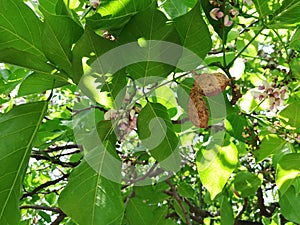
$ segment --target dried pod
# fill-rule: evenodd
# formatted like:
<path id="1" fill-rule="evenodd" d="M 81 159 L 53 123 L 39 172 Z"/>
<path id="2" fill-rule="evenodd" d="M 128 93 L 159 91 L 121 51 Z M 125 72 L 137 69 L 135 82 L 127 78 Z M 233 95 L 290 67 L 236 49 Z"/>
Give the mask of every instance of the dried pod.
<path id="1" fill-rule="evenodd" d="M 226 87 L 229 83 L 229 80 L 224 74 L 220 73 L 214 73 L 210 74 L 205 74 L 195 75 L 194 78 L 195 76 L 194 86 L 198 86 L 198 89 L 202 89 L 203 94 L 206 96 L 214 96 L 222 92 Z"/>
<path id="2" fill-rule="evenodd" d="M 188 105 L 188 114 L 191 121 L 196 127 L 204 128 L 208 128 L 209 112 L 204 96 L 214 96 L 222 92 L 226 87 L 229 83 L 229 79 L 225 75 L 221 73 L 213 73 L 211 74 L 200 74 L 202 75 L 195 74 L 195 78 L 193 86 L 191 90 Z"/>
<path id="3" fill-rule="evenodd" d="M 209 111 L 207 107 L 206 103 L 204 99 L 203 94 L 199 89 L 200 88 L 194 85 L 192 89 L 191 88 L 190 96 L 188 104 L 188 115 L 192 123 L 197 127 L 204 128 L 208 128 Z"/>

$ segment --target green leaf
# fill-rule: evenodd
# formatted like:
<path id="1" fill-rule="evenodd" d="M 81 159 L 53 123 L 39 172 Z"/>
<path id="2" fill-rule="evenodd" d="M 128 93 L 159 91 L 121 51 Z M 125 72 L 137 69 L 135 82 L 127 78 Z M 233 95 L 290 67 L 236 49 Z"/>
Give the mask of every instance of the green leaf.
<path id="1" fill-rule="evenodd" d="M 178 152 L 178 148 L 179 140 L 174 131 L 174 128 L 169 116 L 166 108 L 162 105 L 158 103 L 152 103 L 148 102 L 146 106 L 143 108 L 139 114 L 137 122 L 138 135 L 145 147 L 149 150 L 151 155 L 166 169 L 175 170 L 177 169 L 180 163 L 180 157 Z"/>
<path id="2" fill-rule="evenodd" d="M 50 74 L 54 73 L 55 69 L 56 68 L 46 63 L 46 60 L 44 60 L 37 56 L 31 53 L 25 51 L 21 51 L 17 49 L 13 48 L 3 48 L 5 49 L 0 49 L 0 61 L 6 63 L 23 67 L 29 69 L 33 70 L 40 73 Z"/>
<path id="3" fill-rule="evenodd" d="M 235 176 L 234 181 L 234 187 L 236 190 L 236 191 L 240 192 L 241 197 L 243 197 L 243 198 L 255 195 L 255 194 L 257 190 L 261 185 L 262 182 L 261 181 L 258 176 L 247 171 L 241 171 Z"/>
<path id="4" fill-rule="evenodd" d="M 45 18 L 43 34 L 42 38 L 43 42 L 43 49 L 47 58 L 72 77 L 73 70 L 72 69 L 72 54 L 71 50 L 72 46 L 79 38 L 83 34 L 83 29 L 75 22 L 71 18 L 67 16 L 58 16 L 45 13 Z"/>
<path id="5" fill-rule="evenodd" d="M 0 208 L 0 224 L 19 224 L 20 216 L 18 207 L 22 189 L 21 190 L 24 175 L 26 171 L 31 151 L 31 147 L 47 108 L 48 102 L 36 102 L 17 106 L 7 113 L 0 116 L 0 135 L 0 181 L 1 185 L 0 200 L 1 203 Z"/>
<path id="6" fill-rule="evenodd" d="M 147 83 L 146 78 L 152 76 L 161 77 L 165 77 L 170 74 L 170 72 L 174 70 L 174 66 L 177 64 L 180 53 L 175 53 L 173 49 L 167 52 L 168 45 L 162 42 L 158 46 L 158 43 L 145 42 L 148 40 L 154 40 L 165 41 L 175 43 L 179 43 L 179 37 L 173 25 L 169 23 L 163 12 L 157 10 L 155 6 L 152 6 L 134 16 L 126 26 L 125 26 L 120 35 L 120 42 L 124 44 L 130 42 L 138 41 L 140 47 L 142 56 L 136 55 L 137 63 L 127 66 L 127 71 L 133 79 L 145 78 L 140 82 Z M 145 60 L 145 53 L 147 58 Z"/>
<path id="7" fill-rule="evenodd" d="M 257 11 L 262 18 L 268 15 L 272 14 L 272 12 L 270 8 L 269 7 L 269 1 L 263 0 L 253 0 L 253 2 L 255 5 Z"/>
<path id="8" fill-rule="evenodd" d="M 234 216 L 232 207 L 231 203 L 232 204 L 229 200 L 227 195 L 223 194 L 220 198 L 219 200 L 220 204 L 220 209 L 221 221 L 221 225 L 233 225 L 234 223 Z"/>
<path id="9" fill-rule="evenodd" d="M 37 56 L 42 60 L 46 59 L 42 50 L 42 42 L 41 38 L 42 32 L 42 24 L 41 22 L 34 13 L 23 1 L 17 0 L 0 0 L 1 9 L 0 20 L 0 48 L 8 48 L 12 47 L 21 51 L 25 51 Z"/>
<path id="10" fill-rule="evenodd" d="M 274 17 L 268 26 L 272 28 L 282 28 L 295 27 L 300 24 L 299 18 L 300 14 L 300 2 L 297 0 L 285 0 L 282 4 L 280 8 L 275 12 L 274 13 L 275 16 Z"/>
<path id="11" fill-rule="evenodd" d="M 74 73 L 72 78 L 75 83 L 79 83 L 80 80 L 84 72 L 82 62 L 82 58 L 85 57 L 89 58 L 88 64 L 90 65 L 96 59 L 108 51 L 118 46 L 116 43 L 103 38 L 96 34 L 95 32 L 88 28 L 86 28 L 83 34 L 78 41 L 75 46 L 73 50 L 73 59 L 72 63 L 74 71 L 73 70 Z"/>
<path id="12" fill-rule="evenodd" d="M 177 190 L 180 196 L 188 198 L 193 198 L 194 196 L 195 191 L 189 184 L 182 182 L 178 185 L 178 186 Z"/>
<path id="13" fill-rule="evenodd" d="M 300 79 L 300 63 L 299 59 L 295 58 L 291 60 L 290 65 L 291 70 L 292 74 L 293 77 L 297 79 Z M 300 43 L 300 38 L 298 41 L 298 44 L 299 42 Z M 300 44 L 299 45 L 299 46 L 300 47 Z"/>
<path id="14" fill-rule="evenodd" d="M 107 225 L 109 224 L 114 225 L 121 224 L 124 208 L 121 193 L 121 185 L 103 177 L 100 172 L 98 172 L 93 168 L 89 164 L 85 159 L 81 164 L 72 171 L 69 181 L 67 185 L 60 195 L 58 203 L 62 210 L 75 221 L 80 225 Z"/>
<path id="15" fill-rule="evenodd" d="M 280 206 L 280 211 L 285 218 L 289 221 L 291 221 L 296 223 L 300 223 L 300 216 L 299 212 L 300 204 L 300 195 L 295 192 L 295 188 L 294 187 L 290 187 L 280 198 L 279 202 Z"/>
<path id="16" fill-rule="evenodd" d="M 65 4 L 63 0 L 51 0 L 53 1 L 45 0 L 39 0 L 39 7 L 43 13 L 44 12 L 45 12 L 56 15 L 69 15 L 68 11 Z"/>
<path id="17" fill-rule="evenodd" d="M 182 46 L 196 53 L 199 57 L 203 59 L 210 50 L 212 46 L 211 35 L 206 24 L 203 19 L 201 13 L 200 6 L 198 3 L 190 12 L 182 16 L 175 19 L 174 24 L 176 29 L 179 34 Z"/>
<path id="18" fill-rule="evenodd" d="M 117 30 L 121 28 L 129 21 L 132 16 L 145 9 L 155 1 L 153 0 L 120 0 L 116 1 L 105 1 L 101 2 L 99 9 L 97 11 L 98 13 L 86 19 L 87 26 L 95 30 L 101 29 L 110 30 Z"/>
<path id="19" fill-rule="evenodd" d="M 126 219 L 128 220 L 129 224 L 130 225 L 146 225 L 153 224 L 153 212 L 152 210 L 147 204 L 143 203 L 142 199 L 136 198 L 132 198 L 134 199 L 130 199 L 126 208 Z"/>
<path id="20" fill-rule="evenodd" d="M 284 109 L 279 113 L 279 117 L 283 123 L 284 124 L 289 125 L 297 131 L 299 132 L 300 130 L 300 116 L 299 118 L 300 112 L 300 100 L 297 100 L 290 104 Z"/>
<path id="21" fill-rule="evenodd" d="M 296 153 L 292 153 L 282 156 L 282 157 L 279 161 L 277 166 L 276 183 L 279 189 L 281 194 L 284 194 L 290 187 L 294 183 L 295 179 L 299 176 L 300 172 L 300 166 L 299 168 L 300 162 L 300 154 Z"/>
<path id="22" fill-rule="evenodd" d="M 197 2 L 196 0 L 176 1 L 178 0 L 167 0 L 163 2 L 163 4 L 159 7 L 161 8 L 165 11 L 170 18 L 173 19 L 177 17 L 181 16 L 187 13 L 188 13 L 189 9 L 194 7 Z"/>
<path id="23" fill-rule="evenodd" d="M 168 208 L 167 206 L 157 207 L 153 212 L 153 216 L 154 214 L 155 216 L 150 224 L 157 225 L 165 225 L 169 224 L 168 221 L 167 219 L 166 221 L 167 211 L 168 213 Z"/>
<path id="24" fill-rule="evenodd" d="M 198 172 L 200 175 L 200 179 L 203 185 L 209 192 L 211 196 L 211 199 L 214 199 L 216 195 L 220 193 L 223 189 L 232 172 L 233 172 L 238 162 L 238 152 L 236 146 L 232 143 L 226 146 L 215 145 L 207 149 L 203 149 L 198 152 L 196 162 Z"/>
<path id="25" fill-rule="evenodd" d="M 298 51 L 299 53 L 300 51 L 300 28 L 298 28 L 294 34 L 290 42 L 289 47 Z"/>
<path id="26" fill-rule="evenodd" d="M 25 78 L 21 84 L 18 91 L 18 96 L 22 96 L 35 93 L 41 93 L 45 91 L 50 89 L 64 86 L 69 84 L 68 80 L 67 82 L 67 77 L 61 75 L 51 74 L 48 75 L 44 74 L 37 73 L 33 73 Z"/>
<path id="27" fill-rule="evenodd" d="M 266 135 L 262 140 L 260 147 L 260 149 L 254 152 L 255 157 L 257 161 L 257 162 L 261 162 L 263 160 L 267 157 L 274 154 L 280 154 L 284 149 L 284 147 L 286 143 L 286 141 L 275 134 L 269 134 L 271 135 Z"/>

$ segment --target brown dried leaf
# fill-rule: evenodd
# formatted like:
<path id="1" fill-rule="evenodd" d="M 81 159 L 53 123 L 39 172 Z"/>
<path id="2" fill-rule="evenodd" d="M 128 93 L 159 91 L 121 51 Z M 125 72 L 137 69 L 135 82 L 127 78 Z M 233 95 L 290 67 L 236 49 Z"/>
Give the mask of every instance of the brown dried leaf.
<path id="1" fill-rule="evenodd" d="M 197 86 L 193 86 L 192 90 L 191 88 L 190 96 L 188 104 L 188 115 L 192 123 L 197 127 L 204 128 L 208 128 L 209 111 L 208 109 L 202 93 Z"/>
<path id="2" fill-rule="evenodd" d="M 226 86 L 228 85 L 230 80 L 223 74 L 221 73 L 213 73 L 211 74 L 205 74 L 195 75 L 194 78 L 195 76 L 194 86 L 196 86 L 198 90 L 202 90 L 203 95 L 208 96 L 214 96 L 220 93 L 225 90 Z"/>

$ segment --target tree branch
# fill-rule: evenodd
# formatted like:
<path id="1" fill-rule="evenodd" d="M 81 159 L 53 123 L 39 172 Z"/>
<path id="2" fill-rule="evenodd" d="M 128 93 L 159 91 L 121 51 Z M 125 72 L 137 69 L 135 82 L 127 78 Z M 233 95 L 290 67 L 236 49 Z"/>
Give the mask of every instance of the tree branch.
<path id="1" fill-rule="evenodd" d="M 59 225 L 61 221 L 63 221 L 66 216 L 66 214 L 62 213 L 59 214 L 59 215 L 53 223 L 50 224 L 53 225 Z"/>
<path id="2" fill-rule="evenodd" d="M 260 210 L 260 214 L 263 216 L 268 217 L 272 217 L 272 212 L 269 211 L 266 207 L 264 203 L 263 193 L 261 187 L 257 190 L 258 206 Z"/>
<path id="3" fill-rule="evenodd" d="M 22 199 L 27 198 L 25 197 L 31 196 L 35 194 L 42 189 L 46 188 L 47 187 L 55 184 L 66 178 L 68 178 L 69 174 L 66 174 L 61 177 L 55 180 L 49 181 L 37 187 L 33 190 L 29 192 L 27 192 L 20 198 Z"/>
<path id="4" fill-rule="evenodd" d="M 56 159 L 52 157 L 44 155 L 38 154 L 35 154 L 31 155 L 31 157 L 36 159 L 37 160 L 47 160 L 53 163 L 54 164 L 60 165 L 64 167 L 75 167 L 81 162 L 63 162 L 58 159 Z"/>
<path id="5" fill-rule="evenodd" d="M 56 213 L 63 214 L 63 212 L 60 208 L 54 207 L 45 206 L 39 205 L 22 205 L 24 206 L 20 206 L 19 209 L 31 209 L 42 210 L 51 211 Z"/>
<path id="6" fill-rule="evenodd" d="M 69 144 L 71 145 L 58 146 L 52 147 L 47 148 L 49 149 L 43 150 L 48 153 L 62 150 L 69 149 L 81 149 L 82 147 L 81 145 L 73 144 Z"/>

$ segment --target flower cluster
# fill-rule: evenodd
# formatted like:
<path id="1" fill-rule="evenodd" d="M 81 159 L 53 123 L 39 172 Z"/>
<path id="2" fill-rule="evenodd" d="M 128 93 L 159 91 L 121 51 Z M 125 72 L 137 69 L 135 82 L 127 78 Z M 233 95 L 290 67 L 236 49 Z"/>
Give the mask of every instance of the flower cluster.
<path id="1" fill-rule="evenodd" d="M 119 141 L 120 141 L 124 140 L 126 136 L 134 130 L 135 130 L 137 121 L 136 110 L 138 109 L 122 110 L 115 110 L 111 109 L 105 113 L 104 118 L 106 120 L 111 120 L 114 124 L 116 127 L 115 131 Z"/>
<path id="2" fill-rule="evenodd" d="M 252 95 L 260 101 L 262 101 L 266 99 L 269 99 L 270 103 L 270 110 L 277 110 L 279 106 L 280 107 L 284 105 L 284 100 L 288 98 L 289 94 L 288 87 L 286 86 L 282 83 L 278 86 L 276 84 L 276 80 L 275 80 L 271 82 L 271 84 L 266 81 L 264 81 L 263 80 L 262 85 L 259 86 L 257 91 L 252 92 Z"/>
<path id="3" fill-rule="evenodd" d="M 223 24 L 225 27 L 229 27 L 232 26 L 233 22 L 236 18 L 236 17 L 239 13 L 233 6 L 236 4 L 235 1 L 231 1 L 229 5 L 225 7 L 221 7 L 223 6 L 221 5 L 225 3 L 220 3 L 216 0 L 213 0 L 209 2 L 216 8 L 213 8 L 210 12 L 210 14 L 211 18 L 217 21 L 220 20 L 222 20 Z"/>

